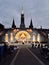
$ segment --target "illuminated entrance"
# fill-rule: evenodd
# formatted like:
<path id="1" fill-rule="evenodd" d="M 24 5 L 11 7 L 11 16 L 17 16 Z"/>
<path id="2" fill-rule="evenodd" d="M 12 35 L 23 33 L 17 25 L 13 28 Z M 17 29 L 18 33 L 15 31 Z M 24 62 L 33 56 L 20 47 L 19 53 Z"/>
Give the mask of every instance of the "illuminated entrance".
<path id="1" fill-rule="evenodd" d="M 16 34 L 15 38 L 17 38 L 15 39 L 21 42 L 24 42 L 30 39 L 31 38 L 30 34 L 26 31 L 20 31 Z"/>

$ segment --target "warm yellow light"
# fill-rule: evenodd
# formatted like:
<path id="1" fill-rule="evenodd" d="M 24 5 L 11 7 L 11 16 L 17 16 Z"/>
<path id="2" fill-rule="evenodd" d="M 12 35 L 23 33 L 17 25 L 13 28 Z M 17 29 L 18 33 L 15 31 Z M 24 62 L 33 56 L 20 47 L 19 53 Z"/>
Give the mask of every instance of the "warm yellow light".
<path id="1" fill-rule="evenodd" d="M 37 41 L 36 40 L 36 38 L 34 34 L 33 36 L 33 42 Z"/>
<path id="2" fill-rule="evenodd" d="M 5 37 L 5 42 L 8 42 L 8 34 L 6 34 Z"/>
<path id="3" fill-rule="evenodd" d="M 15 34 L 17 32 L 20 30 L 18 29 L 15 29 L 13 30 Z"/>
<path id="4" fill-rule="evenodd" d="M 27 29 L 27 31 L 31 33 L 32 31 L 32 29 Z"/>
<path id="5" fill-rule="evenodd" d="M 37 40 L 40 44 L 40 34 L 39 35 L 38 33 Z"/>
<path id="6" fill-rule="evenodd" d="M 17 39 L 24 41 L 22 40 L 30 39 L 31 38 L 29 33 L 25 31 L 21 31 L 17 33 L 15 37 L 17 40 L 19 40 Z"/>
<path id="7" fill-rule="evenodd" d="M 32 32 L 32 29 L 28 30 L 31 32 Z"/>
<path id="8" fill-rule="evenodd" d="M 17 31 L 16 29 L 13 30 L 15 34 Z"/>
<path id="9" fill-rule="evenodd" d="M 13 33 L 9 34 L 11 35 L 10 41 L 13 42 Z"/>

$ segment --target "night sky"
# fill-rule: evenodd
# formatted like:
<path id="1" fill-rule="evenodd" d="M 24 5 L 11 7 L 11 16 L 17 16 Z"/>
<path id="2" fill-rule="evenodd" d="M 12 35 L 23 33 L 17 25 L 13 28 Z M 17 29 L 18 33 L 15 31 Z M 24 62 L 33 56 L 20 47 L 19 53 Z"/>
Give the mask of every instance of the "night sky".
<path id="1" fill-rule="evenodd" d="M 31 17 L 33 22 L 34 27 L 38 27 L 37 28 L 39 27 L 39 29 L 41 25 L 43 28 L 49 28 L 49 0 L 0 0 L 0 23 L 4 24 L 6 28 L 7 26 L 8 28 L 11 27 L 13 18 L 14 18 L 16 26 L 17 27 L 19 27 L 21 20 L 20 21 L 22 7 L 23 7 L 25 16 L 25 23 L 26 27 L 28 27 L 30 23 Z"/>

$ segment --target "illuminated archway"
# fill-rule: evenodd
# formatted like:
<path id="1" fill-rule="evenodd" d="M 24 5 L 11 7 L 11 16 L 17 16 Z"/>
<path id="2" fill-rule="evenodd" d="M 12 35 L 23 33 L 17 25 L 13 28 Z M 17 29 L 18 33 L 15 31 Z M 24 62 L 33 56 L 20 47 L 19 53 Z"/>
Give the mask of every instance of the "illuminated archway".
<path id="1" fill-rule="evenodd" d="M 31 38 L 30 34 L 26 31 L 20 31 L 16 34 L 15 38 L 20 41 L 24 41 L 23 42 L 30 39 Z"/>

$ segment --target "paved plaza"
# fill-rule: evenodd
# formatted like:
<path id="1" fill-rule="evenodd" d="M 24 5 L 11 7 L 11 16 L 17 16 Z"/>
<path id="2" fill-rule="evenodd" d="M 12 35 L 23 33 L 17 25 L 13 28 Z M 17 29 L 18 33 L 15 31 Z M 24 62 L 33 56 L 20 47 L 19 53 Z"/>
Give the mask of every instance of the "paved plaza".
<path id="1" fill-rule="evenodd" d="M 1 62 L 0 60 L 0 65 L 4 65 L 2 64 L 7 65 L 49 65 L 48 61 L 49 61 L 49 60 L 48 60 L 43 59 L 40 53 L 40 48 L 34 48 L 28 47 L 30 48 L 23 46 L 25 47 L 20 47 L 19 49 L 14 51 L 11 55 L 7 55 L 7 58 L 6 56 L 4 60 L 3 58 Z"/>

